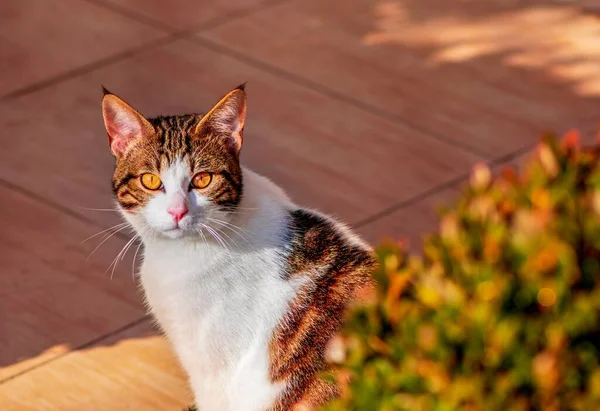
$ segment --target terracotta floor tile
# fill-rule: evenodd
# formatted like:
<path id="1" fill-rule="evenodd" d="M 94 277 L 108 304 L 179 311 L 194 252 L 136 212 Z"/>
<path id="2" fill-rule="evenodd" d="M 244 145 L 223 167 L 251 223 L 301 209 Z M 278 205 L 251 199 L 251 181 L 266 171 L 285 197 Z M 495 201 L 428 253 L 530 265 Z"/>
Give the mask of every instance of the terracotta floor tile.
<path id="1" fill-rule="evenodd" d="M 475 2 L 436 0 L 362 0 L 343 3 L 314 0 L 295 0 L 219 27 L 201 36 L 251 58 L 287 71 L 390 114 L 399 116 L 419 128 L 471 147 L 492 157 L 502 155 L 535 140 L 541 131 L 554 130 L 560 133 L 573 127 L 581 127 L 598 120 L 597 108 L 600 102 L 600 51 L 592 45 L 600 35 L 600 25 L 596 19 L 573 7 L 548 5 L 541 1 L 528 2 L 527 6 L 518 0 Z"/>
<path id="2" fill-rule="evenodd" d="M 470 154 L 311 90 L 186 41 L 147 52 L 73 80 L 15 100 L 1 107 L 0 124 L 10 137 L 0 153 L 1 174 L 11 181 L 78 212 L 83 212 L 76 207 L 107 208 L 111 205 L 110 180 L 113 161 L 109 153 L 101 119 L 99 99 L 100 82 L 148 115 L 208 110 L 225 92 L 248 79 L 249 108 L 242 159 L 244 163 L 276 181 L 300 203 L 337 215 L 352 223 L 465 172 L 476 159 Z M 106 225 L 115 221 L 114 213 L 88 213 Z M 36 112 L 36 121 L 31 121 L 31 111 Z M 44 179 L 37 178 L 43 169 Z"/>
<path id="3" fill-rule="evenodd" d="M 177 1 L 107 0 L 3 0 L 0 5 L 0 97 L 36 83 L 165 36 L 165 32 L 126 17 L 129 12 L 157 20 L 175 30 L 189 29 L 220 18 L 232 22 L 197 37 L 214 45 L 208 48 L 184 40 L 154 49 L 0 104 L 0 223 L 0 409 L 5 410 L 179 410 L 192 402 L 187 383 L 166 341 L 150 327 L 132 276 L 131 256 L 120 263 L 112 279 L 104 272 L 125 243 L 123 237 L 107 241 L 86 261 L 100 238 L 81 244 L 84 239 L 121 220 L 115 212 L 87 210 L 112 208 L 110 177 L 113 165 L 100 114 L 101 83 L 148 115 L 204 111 L 230 88 L 248 79 L 249 109 L 242 161 L 280 184 L 297 202 L 338 216 L 353 224 L 465 174 L 477 159 L 472 150 L 493 159 L 535 142 L 539 131 L 580 128 L 586 142 L 591 141 L 586 132 L 597 124 L 600 95 L 599 47 L 600 25 L 595 18 L 570 5 L 551 6 L 543 0 L 491 0 L 484 2 L 464 0 L 389 0 L 337 2 L 314 0 L 275 0 Z M 407 238 L 417 252 L 424 233 L 437 229 L 437 207 L 451 204 L 460 190 L 454 185 L 357 228 L 366 239 L 376 244 L 384 237 Z M 510 164 L 522 164 L 529 153 L 511 159 Z M 291 80 L 277 68 L 307 80 Z M 241 18 L 232 18 L 250 8 L 256 11 Z M 92 345 L 98 337 L 114 334 Z M 126 324 L 138 324 L 119 332 Z"/>
<path id="4" fill-rule="evenodd" d="M 456 187 L 445 189 L 421 200 L 401 208 L 390 214 L 357 228 L 357 232 L 362 235 L 364 239 L 372 244 L 376 245 L 383 241 L 394 240 L 407 240 L 409 248 L 415 252 L 420 252 L 424 236 L 436 230 L 438 226 L 438 212 L 441 207 L 450 206 L 456 199 L 461 191 Z"/>
<path id="5" fill-rule="evenodd" d="M 453 206 L 463 192 L 465 184 L 468 184 L 468 176 L 465 179 L 451 186 L 426 197 L 399 208 L 395 211 L 358 227 L 357 231 L 366 240 L 372 244 L 377 244 L 383 241 L 392 240 L 408 240 L 410 249 L 420 253 L 424 237 L 428 234 L 438 229 L 440 211 L 445 208 Z M 535 154 L 534 147 L 503 163 L 492 165 L 491 170 L 493 175 L 498 176 L 505 167 L 513 168 L 518 172 L 523 172 Z"/>
<path id="6" fill-rule="evenodd" d="M 144 315 L 144 311 L 133 280 L 131 259 L 123 261 L 116 269 L 112 280 L 105 271 L 118 252 L 125 244 L 123 240 L 109 240 L 86 262 L 97 241 L 82 244 L 82 240 L 101 229 L 59 212 L 39 202 L 0 185 L 0 211 L 2 226 L 0 233 L 0 243 L 2 271 L 0 278 L 0 381 L 73 348 L 114 330 Z M 37 177 L 44 179 L 41 172 Z"/>
<path id="7" fill-rule="evenodd" d="M 127 11 L 151 18 L 169 26 L 174 30 L 181 30 L 200 26 L 205 23 L 214 19 L 225 18 L 235 13 L 267 2 L 259 0 L 221 0 L 217 1 L 197 0 L 173 0 L 166 2 L 163 0 L 95 0 L 98 1 L 104 1 L 117 7 Z"/>
<path id="8" fill-rule="evenodd" d="M 83 410 L 106 411 L 126 410 L 163 411 L 178 411 L 191 404 L 192 399 L 184 376 L 165 339 L 157 334 L 147 321 L 126 331 L 119 333 L 88 348 L 75 351 L 42 367 L 0 385 L 0 393 L 3 411 L 78 411 Z"/>
<path id="9" fill-rule="evenodd" d="M 0 4 L 0 97 L 14 91 L 65 72 L 151 41 L 163 34 L 159 31 L 117 14 L 102 7 L 81 0 L 59 0 L 55 1 L 37 0 L 2 0 Z"/>

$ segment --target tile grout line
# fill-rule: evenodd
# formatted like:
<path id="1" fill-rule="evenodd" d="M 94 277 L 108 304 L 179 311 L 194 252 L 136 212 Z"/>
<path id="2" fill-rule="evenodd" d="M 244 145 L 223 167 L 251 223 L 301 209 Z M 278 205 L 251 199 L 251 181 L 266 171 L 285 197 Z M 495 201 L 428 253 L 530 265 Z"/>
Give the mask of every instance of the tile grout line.
<path id="1" fill-rule="evenodd" d="M 361 101 L 336 91 L 304 77 L 253 58 L 244 53 L 238 52 L 222 44 L 198 35 L 203 32 L 213 29 L 236 20 L 287 2 L 292 0 L 267 0 L 245 9 L 235 10 L 221 17 L 217 17 L 204 23 L 179 31 L 167 24 L 136 12 L 128 8 L 118 5 L 111 1 L 99 0 L 81 0 L 103 7 L 152 27 L 160 26 L 162 30 L 170 31 L 180 39 L 186 39 L 219 53 L 227 55 L 245 63 L 313 90 L 319 93 L 344 102 L 357 108 L 393 122 L 402 124 L 414 130 L 447 144 L 483 158 L 487 158 L 490 154 L 468 144 L 463 143 L 451 137 L 430 131 L 402 116 L 389 112 L 378 107 Z"/>
<path id="2" fill-rule="evenodd" d="M 167 25 L 117 6 L 104 4 L 115 12 L 153 27 L 160 26 L 160 30 L 167 31 L 168 35 L 151 42 L 99 60 L 31 85 L 19 89 L 0 97 L 0 101 L 5 101 L 34 92 L 134 56 L 148 49 L 162 46 L 187 37 L 192 42 L 207 47 L 208 40 L 193 36 L 205 30 L 209 30 L 237 19 L 290 0 L 271 0 L 262 3 L 256 7 L 240 10 L 204 23 L 203 25 L 177 32 Z M 250 65 L 259 66 L 262 70 L 288 79 L 293 82 L 376 115 L 405 125 L 424 134 L 476 155 L 485 157 L 487 155 L 471 147 L 444 136 L 439 136 L 422 129 L 417 125 L 402 117 L 384 111 L 327 88 L 302 77 L 293 74 L 229 49 L 210 42 L 213 49 L 222 54 L 227 54 Z M 7 382 L 77 351 L 85 349 L 147 321 L 149 317 L 147 314 L 121 327 L 86 342 L 69 351 L 28 368 L 1 381 L 0 384 Z M 0 178 L 0 184 L 59 211 L 73 218 L 98 226 L 95 221 L 28 190 Z M 443 185 L 427 191 L 395 206 L 371 216 L 372 222 L 411 203 L 416 202 L 445 188 Z M 460 182 L 464 176 L 444 184 L 448 187 Z M 369 223 L 367 218 L 356 225 L 361 226 Z M 515 151 L 512 156 L 505 156 L 505 161 L 519 154 Z M 119 233 L 116 235 L 123 238 L 130 238 Z M 92 3 L 99 4 L 94 0 L 84 0 Z"/>
<path id="3" fill-rule="evenodd" d="M 143 316 L 124 325 L 118 328 L 108 332 L 76 347 L 73 351 L 81 350 L 88 348 L 109 338 L 118 334 L 134 327 L 150 319 L 150 314 L 144 314 Z"/>
<path id="4" fill-rule="evenodd" d="M 407 199 L 386 208 L 353 224 L 352 227 L 359 228 L 377 221 L 407 207 L 432 196 L 446 189 L 451 188 L 468 179 L 470 172 L 466 172 L 450 180 L 446 181 Z M 514 151 L 494 159 L 484 162 L 491 167 L 495 167 L 512 160 L 523 154 L 527 153 L 535 147 L 538 143 L 532 143 L 524 146 Z"/>
<path id="5" fill-rule="evenodd" d="M 175 32 L 173 27 L 152 18 L 139 14 L 132 10 L 107 1 L 99 0 L 82 0 L 101 6 L 152 27 L 159 26 L 166 31 L 172 31 L 175 35 L 179 34 L 179 39 L 185 39 L 216 52 L 220 54 L 224 54 L 244 63 L 258 68 L 264 71 L 305 87 L 331 98 L 344 102 L 357 108 L 393 122 L 403 124 L 404 126 L 472 154 L 485 158 L 489 154 L 456 140 L 450 137 L 431 132 L 402 116 L 391 113 L 341 93 L 308 79 L 236 51 L 219 43 L 209 40 L 204 37 L 196 36 L 201 32 L 213 29 L 221 25 L 227 24 L 234 20 L 244 17 L 287 2 L 292 0 L 267 0 L 263 4 L 240 11 L 231 18 L 217 18 L 215 24 L 208 22 L 200 26 L 192 27 L 180 32 Z"/>
<path id="6" fill-rule="evenodd" d="M 200 32 L 204 32 L 232 22 L 252 15 L 252 14 L 261 12 L 270 8 L 292 1 L 293 0 L 265 0 L 255 5 L 247 8 L 233 11 L 228 15 L 225 15 L 221 17 L 216 17 L 210 21 L 209 21 L 204 24 L 189 28 L 185 30 L 186 35 L 190 36 Z"/>
<path id="7" fill-rule="evenodd" d="M 32 191 L 15 184 L 0 177 L 0 186 L 3 186 L 10 190 L 18 193 L 34 201 L 39 204 L 40 203 L 47 207 L 77 220 L 96 227 L 104 229 L 105 227 L 94 220 L 65 206 L 50 199 L 40 195 Z M 125 240 L 129 240 L 132 238 L 121 232 L 117 232 L 114 236 Z"/>
<path id="8" fill-rule="evenodd" d="M 154 41 L 83 66 L 43 81 L 12 92 L 0 98 L 0 102 L 26 95 L 69 79 L 83 75 L 102 67 L 110 65 L 134 56 L 149 48 L 168 44 L 179 39 L 186 39 L 193 43 L 215 51 L 221 54 L 230 54 L 233 58 L 287 80 L 339 101 L 344 102 L 364 111 L 368 112 L 393 122 L 405 122 L 403 118 L 383 111 L 377 108 L 320 85 L 302 77 L 254 59 L 218 44 L 199 37 L 191 37 L 206 29 L 210 29 L 229 22 L 236 18 L 241 18 L 269 7 L 273 7 L 291 0 L 267 0 L 257 6 L 237 11 L 226 16 L 220 17 L 204 23 L 199 27 L 188 29 L 180 32 L 172 33 Z M 0 178 L 0 184 L 8 186 L 31 198 L 41 201 L 54 208 L 82 221 L 99 226 L 96 222 L 68 208 Z M 452 142 L 431 133 L 409 123 L 410 127 L 442 142 L 451 146 L 456 147 Z M 147 25 L 152 24 L 153 20 L 149 18 L 139 16 L 135 13 L 128 11 L 126 16 Z M 467 146 L 458 147 L 471 154 L 485 158 L 487 154 L 478 152 Z M 115 9 L 120 8 L 110 4 L 109 9 L 116 13 L 123 13 Z M 98 4 L 98 0 L 82 0 L 94 4 Z M 119 232 L 118 236 L 124 239 L 130 239 Z M 167 25 L 161 24 L 161 29 L 166 30 Z M 100 5 L 106 6 L 105 2 Z"/>
<path id="9" fill-rule="evenodd" d="M 0 101 L 9 100 L 44 88 L 71 78 L 76 77 L 131 57 L 150 47 L 156 47 L 173 42 L 180 39 L 184 39 L 223 55 L 227 55 L 237 60 L 271 74 L 275 75 L 329 97 L 392 122 L 402 124 L 407 127 L 470 154 L 485 158 L 490 154 L 447 136 L 431 132 L 403 117 L 386 111 L 341 93 L 303 77 L 251 57 L 218 43 L 196 35 L 204 31 L 213 29 L 227 23 L 284 3 L 292 0 L 267 0 L 253 7 L 232 12 L 225 16 L 215 18 L 195 27 L 179 31 L 166 24 L 149 17 L 141 15 L 127 8 L 98 0 L 81 0 L 99 6 L 153 28 L 166 31 L 168 35 L 152 43 L 140 46 L 58 75 L 50 79 L 23 88 L 12 92 L 0 98 Z"/>
<path id="10" fill-rule="evenodd" d="M 354 228 L 360 228 L 375 222 L 392 214 L 397 211 L 426 199 L 446 189 L 454 187 L 468 178 L 469 172 L 463 173 L 452 179 L 444 182 L 393 205 L 386 208 L 351 225 Z"/>
<path id="11" fill-rule="evenodd" d="M 230 11 L 220 16 L 216 16 L 202 23 L 196 24 L 184 29 L 179 29 L 169 24 L 148 16 L 141 14 L 130 8 L 117 4 L 113 1 L 109 0 L 81 0 L 99 6 L 148 26 L 162 30 L 168 33 L 174 34 L 182 37 L 196 33 L 212 29 L 263 10 L 292 0 L 264 0 L 250 6 Z"/>
<path id="12" fill-rule="evenodd" d="M 353 227 L 358 228 L 374 222 L 408 206 L 414 204 L 435 194 L 443 190 L 454 186 L 468 178 L 469 173 L 467 172 L 431 188 L 393 205 L 351 224 Z M 94 220 L 63 205 L 20 186 L 14 184 L 0 177 L 0 185 L 5 186 L 7 188 L 59 212 L 77 220 L 104 229 L 105 227 Z M 522 146 L 521 148 L 500 157 L 485 162 L 491 166 L 496 166 L 500 164 L 511 160 L 531 150 L 538 143 Z M 129 241 L 131 237 L 118 231 L 114 236 Z"/>
<path id="13" fill-rule="evenodd" d="M 62 354 L 51 358 L 19 372 L 0 381 L 0 384 L 10 381 L 38 368 L 42 367 L 67 356 L 74 352 L 88 348 L 111 337 L 134 327 L 151 318 L 147 314 L 127 324 L 77 346 L 73 349 Z M 445 182 L 433 188 L 394 205 L 360 221 L 352 226 L 358 228 L 373 222 L 405 207 L 422 200 L 444 189 L 449 188 L 465 180 L 469 174 L 465 173 L 455 178 Z M 510 153 L 490 161 L 486 163 L 491 166 L 496 166 L 513 159 L 531 150 L 536 145 L 532 143 Z M 15 186 L 1 179 L 0 183 L 17 190 L 22 193 L 23 189 Z M 83 217 L 66 209 L 64 211 L 76 218 L 82 219 Z M 65 208 L 59 205 L 57 206 L 64 209 Z"/>
<path id="14" fill-rule="evenodd" d="M 314 91 L 320 94 L 345 103 L 365 112 L 369 113 L 396 124 L 401 124 L 408 128 L 435 139 L 454 148 L 462 150 L 470 154 L 485 158 L 490 154 L 445 135 L 434 133 L 424 128 L 402 116 L 388 112 L 376 106 L 366 103 L 309 79 L 259 60 L 255 59 L 248 55 L 237 51 L 220 43 L 208 39 L 200 36 L 191 36 L 183 38 L 186 40 L 213 51 L 233 58 L 241 62 Z"/>
<path id="15" fill-rule="evenodd" d="M 136 12 L 127 7 L 120 5 L 109 0 L 80 0 L 105 9 L 130 19 L 147 26 L 172 34 L 176 34 L 181 31 L 161 21 L 145 15 Z"/>
<path id="16" fill-rule="evenodd" d="M 69 355 L 74 352 L 88 348 L 109 338 L 134 327 L 150 319 L 150 315 L 146 314 L 141 317 L 134 320 L 120 327 L 77 346 L 71 350 L 25 369 L 0 381 L 0 385 L 24 375 L 38 368 L 40 368 Z M 408 199 L 360 221 L 352 226 L 355 227 L 360 227 L 375 221 L 378 219 L 424 199 L 444 189 L 449 188 L 463 181 L 468 176 L 468 172 L 422 193 Z M 523 147 L 510 153 L 487 162 L 489 166 L 497 166 L 505 162 L 510 161 L 534 148 L 535 144 L 523 146 Z M 0 183 L 7 183 L 0 179 Z"/>
<path id="17" fill-rule="evenodd" d="M 290 0 L 266 0 L 254 6 L 234 11 L 207 21 L 195 27 L 172 33 L 153 41 L 76 68 L 39 82 L 18 89 L 0 97 L 0 102 L 8 101 L 40 90 L 73 78 L 81 76 L 100 68 L 128 59 L 150 48 L 159 47 L 204 30 L 212 29 L 233 20 L 244 17 L 268 7 L 272 7 Z M 0 177 L 0 184 L 27 197 L 43 203 L 47 206 L 81 221 L 92 224 L 97 227 L 104 228 L 95 221 L 79 213 L 51 200 L 10 182 Z M 155 24 L 162 25 L 161 30 L 167 30 L 169 26 L 129 11 L 126 16 L 124 10 L 118 11 L 123 8 L 114 5 L 109 6 L 96 0 L 81 0 L 106 7 L 114 12 L 130 18 L 147 25 Z M 119 232 L 115 236 L 129 241 L 129 236 Z"/>
<path id="18" fill-rule="evenodd" d="M 0 381 L 0 385 L 15 379 L 28 373 L 36 369 L 40 368 L 80 350 L 88 348 L 91 346 L 111 337 L 119 333 L 127 330 L 135 326 L 140 324 L 149 319 L 149 315 L 147 314 L 130 322 L 118 328 L 93 339 L 77 346 L 70 350 L 41 362 L 23 370 L 15 374 L 11 375 Z"/>
<path id="19" fill-rule="evenodd" d="M 266 0 L 252 7 L 230 12 L 223 16 L 219 16 L 193 27 L 178 31 L 165 24 L 150 18 L 122 8 L 113 4 L 109 5 L 97 0 L 82 0 L 110 10 L 115 13 L 164 32 L 164 36 L 152 41 L 106 57 L 58 74 L 52 77 L 25 86 L 0 96 L 0 102 L 8 101 L 40 90 L 73 78 L 79 77 L 98 69 L 120 62 L 150 49 L 166 45 L 200 32 L 211 29 L 262 10 L 290 0 Z"/>
<path id="20" fill-rule="evenodd" d="M 167 35 L 158 39 L 107 57 L 103 58 L 56 75 L 38 82 L 28 85 L 10 92 L 0 97 L 0 102 L 9 101 L 22 96 L 27 95 L 46 88 L 89 73 L 97 69 L 108 66 L 134 56 L 146 50 L 164 45 L 176 41 L 178 37 L 171 35 Z"/>

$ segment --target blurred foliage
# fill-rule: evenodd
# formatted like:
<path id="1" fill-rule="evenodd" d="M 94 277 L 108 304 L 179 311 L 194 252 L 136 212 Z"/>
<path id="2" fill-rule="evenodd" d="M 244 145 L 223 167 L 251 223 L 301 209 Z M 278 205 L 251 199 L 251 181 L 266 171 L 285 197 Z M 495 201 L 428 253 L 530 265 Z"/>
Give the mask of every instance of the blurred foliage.
<path id="1" fill-rule="evenodd" d="M 345 392 L 341 399 L 327 406 L 325 410 L 425 410 L 440 411 L 463 410 L 600 410 L 600 168 L 597 148 L 580 149 L 578 134 L 572 131 L 561 142 L 551 136 L 543 139 L 530 163 L 520 175 L 508 168 L 494 178 L 486 165 L 476 165 L 460 201 L 442 213 L 438 232 L 425 240 L 422 256 L 410 256 L 401 244 L 384 244 L 378 250 L 381 268 L 375 273 L 378 285 L 368 303 L 353 310 L 342 335 L 335 376 Z"/>

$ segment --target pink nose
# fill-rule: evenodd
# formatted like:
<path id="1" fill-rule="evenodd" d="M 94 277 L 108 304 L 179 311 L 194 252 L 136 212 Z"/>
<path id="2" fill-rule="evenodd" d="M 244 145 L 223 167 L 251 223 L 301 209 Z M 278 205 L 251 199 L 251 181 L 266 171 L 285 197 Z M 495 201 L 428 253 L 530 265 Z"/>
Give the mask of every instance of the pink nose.
<path id="1" fill-rule="evenodd" d="M 174 207 L 168 208 L 167 211 L 173 218 L 176 223 L 178 223 L 188 212 L 188 208 L 184 206 Z"/>

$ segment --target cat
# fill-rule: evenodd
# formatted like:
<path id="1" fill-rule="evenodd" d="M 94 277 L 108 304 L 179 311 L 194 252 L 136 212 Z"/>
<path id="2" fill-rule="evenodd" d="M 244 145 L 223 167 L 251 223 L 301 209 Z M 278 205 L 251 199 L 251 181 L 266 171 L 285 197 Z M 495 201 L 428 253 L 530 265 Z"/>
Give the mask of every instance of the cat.
<path id="1" fill-rule="evenodd" d="M 146 118 L 122 99 L 104 89 L 102 112 L 111 151 L 116 160 L 112 183 L 118 209 L 143 242 L 143 260 L 139 274 L 147 305 L 171 344 L 188 376 L 196 407 L 203 411 L 274 411 L 313 409 L 336 397 L 339 389 L 319 376 L 326 367 L 325 355 L 329 343 L 340 326 L 347 306 L 372 285 L 370 273 L 376 263 L 372 249 L 344 225 L 325 214 L 296 206 L 283 190 L 266 178 L 239 164 L 246 113 L 246 93 L 243 85 L 232 90 L 206 113 Z"/>

